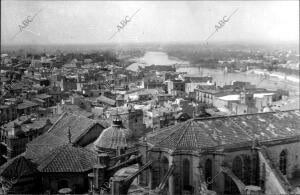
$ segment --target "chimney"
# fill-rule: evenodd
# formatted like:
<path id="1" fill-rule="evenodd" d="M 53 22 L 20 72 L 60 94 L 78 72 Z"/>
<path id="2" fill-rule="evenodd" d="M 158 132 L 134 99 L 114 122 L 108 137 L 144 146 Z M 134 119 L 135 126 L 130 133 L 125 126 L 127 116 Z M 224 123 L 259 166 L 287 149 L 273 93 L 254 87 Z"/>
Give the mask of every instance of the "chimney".
<path id="1" fill-rule="evenodd" d="M 20 135 L 21 130 L 21 126 L 19 124 L 15 123 L 14 123 L 10 136 L 11 137 L 17 137 L 18 135 L 19 133 Z"/>
<path id="2" fill-rule="evenodd" d="M 46 121 L 46 125 L 52 125 L 52 123 L 50 119 L 47 119 Z"/>

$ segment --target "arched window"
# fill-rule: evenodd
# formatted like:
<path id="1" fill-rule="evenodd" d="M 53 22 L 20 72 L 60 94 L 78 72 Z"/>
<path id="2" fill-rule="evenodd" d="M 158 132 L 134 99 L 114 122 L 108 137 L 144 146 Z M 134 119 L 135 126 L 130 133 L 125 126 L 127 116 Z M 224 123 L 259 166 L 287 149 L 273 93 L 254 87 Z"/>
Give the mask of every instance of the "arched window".
<path id="1" fill-rule="evenodd" d="M 163 157 L 162 162 L 162 166 L 161 177 L 161 181 L 166 174 L 169 168 L 169 162 L 167 158 L 165 157 Z"/>
<path id="2" fill-rule="evenodd" d="M 235 175 L 241 180 L 243 180 L 243 163 L 241 157 L 238 156 L 234 158 L 232 165 L 232 170 Z"/>
<path id="3" fill-rule="evenodd" d="M 244 177 L 242 181 L 243 181 L 245 185 L 250 185 L 251 183 L 251 179 L 253 176 L 251 162 L 252 164 L 251 157 L 248 155 L 243 155 L 243 175 Z"/>
<path id="4" fill-rule="evenodd" d="M 280 170 L 284 176 L 285 174 L 286 176 L 287 170 L 287 151 L 285 150 L 283 150 L 280 154 L 279 166 Z"/>
<path id="5" fill-rule="evenodd" d="M 189 183 L 190 175 L 190 163 L 188 159 L 184 159 L 183 162 L 183 185 L 184 189 L 189 189 L 189 187 L 190 181 Z"/>
<path id="6" fill-rule="evenodd" d="M 237 176 L 241 181 L 243 181 L 244 175 L 243 166 L 243 162 L 241 157 L 240 156 L 236 156 L 233 161 L 232 164 L 232 171 L 236 177 Z M 232 178 L 226 176 L 226 184 L 225 188 L 226 194 L 240 194 L 239 189 L 238 189 L 236 184 L 232 179 Z"/>
<path id="7" fill-rule="evenodd" d="M 212 181 L 212 161 L 209 159 L 208 158 L 205 162 L 205 180 L 208 184 L 209 181 L 208 188 L 210 191 L 212 188 L 211 181 L 212 183 L 211 179 Z"/>

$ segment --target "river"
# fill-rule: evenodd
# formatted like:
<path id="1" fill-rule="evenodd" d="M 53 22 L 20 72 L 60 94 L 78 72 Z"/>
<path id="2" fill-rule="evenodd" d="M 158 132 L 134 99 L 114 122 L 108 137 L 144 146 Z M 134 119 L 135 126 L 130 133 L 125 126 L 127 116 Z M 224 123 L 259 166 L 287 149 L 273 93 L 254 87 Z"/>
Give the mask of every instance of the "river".
<path id="1" fill-rule="evenodd" d="M 265 88 L 271 90 L 284 89 L 289 91 L 292 96 L 299 96 L 299 82 L 293 82 L 288 80 L 282 79 L 275 77 L 267 77 L 257 74 L 249 72 L 229 73 L 224 74 L 223 70 L 217 69 L 212 69 L 199 67 L 191 66 L 189 62 L 180 60 L 173 57 L 171 58 L 164 52 L 150 51 L 145 53 L 145 54 L 142 58 L 134 59 L 135 63 L 131 64 L 127 69 L 135 71 L 138 69 L 138 66 L 149 66 L 153 64 L 158 65 L 171 65 L 175 64 L 176 70 L 178 72 L 186 72 L 189 74 L 204 76 L 213 76 L 213 81 L 217 83 L 217 85 L 222 86 L 225 84 L 230 84 L 232 80 L 239 81 L 246 81 L 256 85 L 261 88 Z M 181 64 L 179 65 L 176 68 L 176 64 Z"/>
<path id="2" fill-rule="evenodd" d="M 139 66 L 144 67 L 144 66 L 157 65 L 168 65 L 179 64 L 183 64 L 187 65 L 190 63 L 186 61 L 182 61 L 175 58 L 171 59 L 169 57 L 166 53 L 162 52 L 152 51 L 147 51 L 144 56 L 140 58 L 135 58 L 131 60 L 136 62 L 127 67 L 127 69 L 134 71 L 137 71 Z"/>

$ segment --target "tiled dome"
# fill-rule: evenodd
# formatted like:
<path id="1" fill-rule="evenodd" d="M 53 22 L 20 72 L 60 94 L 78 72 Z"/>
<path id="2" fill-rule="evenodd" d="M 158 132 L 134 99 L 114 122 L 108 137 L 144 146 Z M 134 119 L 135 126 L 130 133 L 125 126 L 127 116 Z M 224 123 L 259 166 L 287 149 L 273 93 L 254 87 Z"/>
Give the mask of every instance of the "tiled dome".
<path id="1" fill-rule="evenodd" d="M 119 148 L 123 148 L 128 147 L 128 141 L 132 135 L 132 132 L 128 129 L 124 128 L 120 119 L 116 118 L 115 120 L 114 118 L 112 125 L 106 129 L 104 129 L 100 135 L 94 143 L 94 147 L 96 151 L 111 150 L 116 150 L 119 146 Z"/>

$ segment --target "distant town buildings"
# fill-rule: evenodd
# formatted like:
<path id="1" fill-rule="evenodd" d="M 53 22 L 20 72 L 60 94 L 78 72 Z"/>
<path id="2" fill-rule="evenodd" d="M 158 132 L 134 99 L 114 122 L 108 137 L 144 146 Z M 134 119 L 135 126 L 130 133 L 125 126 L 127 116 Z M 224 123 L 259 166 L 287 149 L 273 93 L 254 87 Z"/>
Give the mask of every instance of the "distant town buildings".
<path id="1" fill-rule="evenodd" d="M 155 65 L 140 67 L 136 72 L 126 69 L 132 62 L 126 58 L 119 58 L 114 52 L 102 52 L 95 53 L 68 53 L 58 52 L 51 54 L 1 55 L 0 78 L 0 170 L 1 194 L 49 193 L 54 194 L 100 194 L 107 193 L 117 195 L 126 194 L 134 188 L 153 195 L 166 194 L 294 194 L 299 193 L 299 135 L 299 110 L 279 111 L 278 105 L 287 103 L 292 92 L 285 88 L 276 90 L 262 88 L 256 83 L 239 80 L 220 86 L 217 79 L 212 76 L 190 74 L 178 72 L 175 65 Z M 275 52 L 269 55 L 255 54 L 248 58 L 244 56 L 215 59 L 205 58 L 198 60 L 201 66 L 217 67 L 226 74 L 253 70 L 261 65 L 267 69 L 274 68 L 283 68 L 285 72 L 295 62 L 286 60 Z M 196 63 L 199 56 L 194 53 Z"/>

